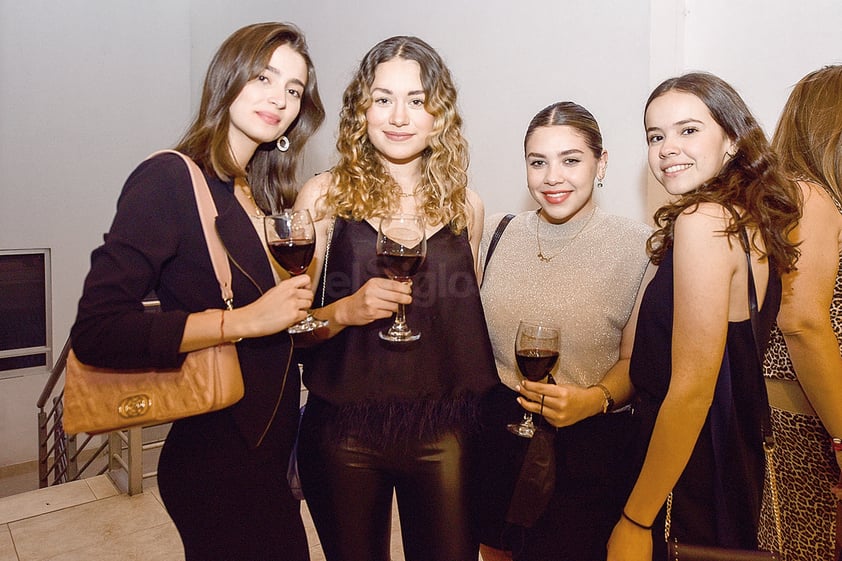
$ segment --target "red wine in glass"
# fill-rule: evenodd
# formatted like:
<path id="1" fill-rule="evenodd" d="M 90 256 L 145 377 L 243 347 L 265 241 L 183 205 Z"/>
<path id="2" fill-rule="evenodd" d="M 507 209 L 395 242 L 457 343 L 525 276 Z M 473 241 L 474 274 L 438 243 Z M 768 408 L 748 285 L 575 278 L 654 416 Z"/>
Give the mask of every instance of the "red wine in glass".
<path id="1" fill-rule="evenodd" d="M 424 257 L 420 255 L 410 254 L 396 254 L 386 253 L 379 256 L 382 267 L 389 278 L 403 282 L 409 281 L 415 274 L 423 263 Z"/>
<path id="2" fill-rule="evenodd" d="M 264 229 L 268 250 L 276 262 L 292 276 L 299 275 L 305 273 L 311 263 L 315 250 L 316 233 L 312 218 L 308 210 L 285 210 L 279 213 L 270 215 L 264 217 Z M 315 319 L 308 311 L 307 318 L 291 326 L 287 330 L 290 334 L 306 333 L 327 325 L 327 321 Z"/>
<path id="3" fill-rule="evenodd" d="M 519 369 L 526 379 L 537 382 L 548 376 L 550 372 L 558 360 L 559 356 L 559 352 L 554 350 L 540 349 L 521 349 L 516 352 L 516 360 Z"/>
<path id="4" fill-rule="evenodd" d="M 426 234 L 424 216 L 400 214 L 382 218 L 378 230 L 376 249 L 379 264 L 389 278 L 406 283 L 418 270 L 426 257 Z M 380 338 L 387 341 L 401 343 L 418 340 L 421 332 L 412 330 L 406 323 L 405 308 L 404 304 L 399 304 L 395 319 L 390 328 L 379 333 Z"/>
<path id="5" fill-rule="evenodd" d="M 273 240 L 268 243 L 268 247 L 273 257 L 281 267 L 288 271 L 292 275 L 297 275 L 305 272 L 309 266 L 314 254 L 315 248 L 315 240 L 311 239 L 288 239 L 286 240 Z"/>
<path id="6" fill-rule="evenodd" d="M 559 329 L 538 321 L 521 321 L 518 327 L 515 344 L 515 354 L 518 367 L 522 375 L 528 380 L 538 382 L 548 376 L 559 360 Z M 525 438 L 532 438 L 535 431 L 535 425 L 530 411 L 525 411 L 521 423 L 513 423 L 506 426 L 511 432 Z"/>

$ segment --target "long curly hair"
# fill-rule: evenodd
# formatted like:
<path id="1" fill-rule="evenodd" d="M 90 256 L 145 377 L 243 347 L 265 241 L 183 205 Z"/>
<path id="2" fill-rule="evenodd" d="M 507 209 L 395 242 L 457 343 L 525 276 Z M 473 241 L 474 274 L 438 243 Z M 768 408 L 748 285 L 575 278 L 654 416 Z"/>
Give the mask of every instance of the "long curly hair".
<path id="1" fill-rule="evenodd" d="M 249 182 L 256 204 L 265 212 L 291 206 L 297 193 L 296 168 L 305 143 L 323 122 L 325 114 L 318 90 L 315 71 L 303 33 L 295 25 L 288 23 L 267 22 L 250 25 L 236 31 L 224 41 L 212 59 L 205 78 L 200 106 L 193 122 L 175 148 L 191 157 L 207 172 L 212 173 L 221 179 L 244 178 Z M 303 57 L 307 67 L 308 76 L 298 115 L 284 134 L 289 138 L 290 147 L 285 153 L 277 150 L 274 142 L 261 144 L 244 170 L 234 160 L 228 140 L 230 121 L 229 109 L 245 85 L 265 70 L 275 50 L 286 44 Z"/>
<path id="2" fill-rule="evenodd" d="M 409 36 L 395 36 L 379 42 L 363 58 L 358 69 L 344 93 L 337 142 L 339 161 L 332 170 L 334 183 L 322 202 L 324 207 L 338 216 L 354 220 L 361 220 L 384 215 L 399 208 L 400 188 L 391 176 L 380 155 L 368 137 L 366 112 L 372 104 L 371 89 L 378 64 L 398 58 L 416 62 L 420 65 L 421 81 L 425 96 L 424 109 L 435 118 L 428 148 L 422 153 L 422 178 L 418 190 L 423 197 L 423 212 L 430 224 L 448 224 L 458 234 L 466 227 L 469 214 L 466 197 L 468 156 L 467 143 L 461 132 L 462 119 L 456 107 L 457 91 L 450 72 L 439 54 L 423 40 Z"/>
<path id="3" fill-rule="evenodd" d="M 806 180 L 825 186 L 831 196 L 842 205 L 842 65 L 833 65 L 809 73 L 796 84 L 785 105 L 772 140 L 772 146 L 780 158 L 782 169 L 793 178 Z"/>
<path id="4" fill-rule="evenodd" d="M 674 241 L 674 223 L 678 216 L 689 209 L 695 210 L 701 202 L 710 202 L 718 204 L 729 210 L 734 218 L 723 232 L 743 244 L 740 233 L 743 228 L 757 229 L 763 241 L 764 248 L 760 248 L 755 239 L 750 243 L 762 256 L 771 257 L 780 272 L 793 270 L 799 252 L 788 236 L 800 217 L 800 195 L 794 183 L 786 178 L 780 170 L 777 159 L 759 125 L 738 93 L 726 82 L 714 75 L 702 72 L 694 72 L 666 80 L 656 87 L 647 100 L 644 113 L 655 99 L 670 91 L 678 91 L 694 95 L 705 104 L 713 118 L 736 145 L 736 155 L 725 163 L 717 175 L 696 189 L 661 207 L 653 214 L 657 229 L 647 242 L 647 248 L 654 263 L 659 263 Z"/>

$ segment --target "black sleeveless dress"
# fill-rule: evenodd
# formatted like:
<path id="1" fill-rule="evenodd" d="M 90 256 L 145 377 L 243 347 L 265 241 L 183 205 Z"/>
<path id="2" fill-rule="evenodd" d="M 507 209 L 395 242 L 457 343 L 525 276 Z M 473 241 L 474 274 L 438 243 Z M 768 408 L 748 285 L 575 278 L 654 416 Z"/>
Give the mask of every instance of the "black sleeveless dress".
<path id="1" fill-rule="evenodd" d="M 738 322 L 729 322 L 725 352 L 719 374 L 712 405 L 689 461 L 673 490 L 671 534 L 681 542 L 749 549 L 757 549 L 757 531 L 764 477 L 764 454 L 762 445 L 761 416 L 767 414 L 758 395 L 765 393 L 750 319 Z M 635 460 L 637 473 L 642 465 L 660 406 L 664 399 L 670 382 L 673 305 L 673 251 L 668 249 L 655 276 L 646 289 L 640 309 L 630 369 L 631 379 L 636 389 L 635 410 L 639 414 L 641 434 Z M 770 329 L 780 304 L 780 281 L 771 268 L 768 286 L 759 314 L 760 348 L 766 349 Z M 666 559 L 664 532 L 665 507 L 656 519 L 653 531 L 654 559 Z"/>
<path id="2" fill-rule="evenodd" d="M 340 416 L 339 429 L 347 428 L 371 444 L 384 445 L 409 438 L 427 441 L 455 428 L 462 430 L 475 425 L 478 397 L 497 383 L 497 375 L 466 232 L 456 235 L 446 225 L 428 238 L 426 259 L 412 280 L 412 303 L 406 307 L 407 324 L 422 334 L 420 340 L 408 343 L 389 343 L 377 335 L 394 321 L 392 316 L 363 326 L 351 326 L 302 355 L 305 384 L 309 390 L 308 407 L 319 407 L 323 414 Z M 326 272 L 316 292 L 317 300 L 321 297 L 325 277 L 325 305 L 356 292 L 371 277 L 385 277 L 382 266 L 378 264 L 375 247 L 378 232 L 367 222 L 336 218 Z"/>

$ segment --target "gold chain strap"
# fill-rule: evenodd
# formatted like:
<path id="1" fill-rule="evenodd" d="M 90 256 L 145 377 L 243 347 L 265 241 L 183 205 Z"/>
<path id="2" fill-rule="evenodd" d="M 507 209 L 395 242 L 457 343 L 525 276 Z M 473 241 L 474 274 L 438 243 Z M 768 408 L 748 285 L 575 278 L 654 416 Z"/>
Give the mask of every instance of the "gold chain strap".
<path id="1" fill-rule="evenodd" d="M 770 490 L 778 551 L 782 559 L 785 558 L 783 544 L 782 527 L 779 500 L 776 479 L 776 473 L 773 458 L 774 444 L 769 444 L 764 442 L 764 450 L 766 457 L 769 475 L 770 484 Z"/>
<path id="2" fill-rule="evenodd" d="M 763 443 L 769 477 L 769 484 L 775 527 L 777 549 L 781 559 L 785 559 L 783 544 L 781 516 L 773 457 L 774 444 Z M 671 529 L 671 514 L 673 499 L 673 492 L 671 491 L 668 496 L 666 502 L 666 510 L 664 534 L 665 542 L 669 545 Z"/>
<path id="3" fill-rule="evenodd" d="M 325 256 L 323 266 L 321 301 L 321 305 L 323 308 L 325 301 L 325 295 L 327 280 L 327 271 L 330 249 L 335 223 L 335 217 L 332 217 L 328 229 L 326 243 Z"/>

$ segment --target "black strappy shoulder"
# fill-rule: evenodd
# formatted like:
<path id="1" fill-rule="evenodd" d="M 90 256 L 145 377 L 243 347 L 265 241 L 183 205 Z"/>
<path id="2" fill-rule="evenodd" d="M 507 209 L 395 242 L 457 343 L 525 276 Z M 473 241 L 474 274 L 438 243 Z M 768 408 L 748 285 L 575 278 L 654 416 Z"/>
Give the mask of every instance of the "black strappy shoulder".
<path id="1" fill-rule="evenodd" d="M 762 373 L 764 357 L 761 330 L 765 328 L 767 333 L 772 326 L 761 326 L 758 314 L 759 310 L 751 257 L 748 234 L 743 227 L 741 234 L 744 245 L 747 264 L 748 292 L 749 308 L 752 331 L 754 338 L 754 346 L 757 353 L 758 363 Z M 760 391 L 758 397 L 761 401 L 763 413 L 761 419 L 761 428 L 765 447 L 774 446 L 774 439 L 769 412 L 768 394 L 764 391 Z M 773 290 L 773 279 L 774 271 L 770 258 L 769 279 L 766 290 Z M 765 390 L 765 383 L 761 387 Z"/>
<path id="2" fill-rule="evenodd" d="M 486 270 L 492 255 L 504 231 L 510 222 L 515 216 L 514 214 L 507 214 L 501 219 L 491 239 L 487 250 L 486 257 L 483 267 L 483 273 Z"/>

